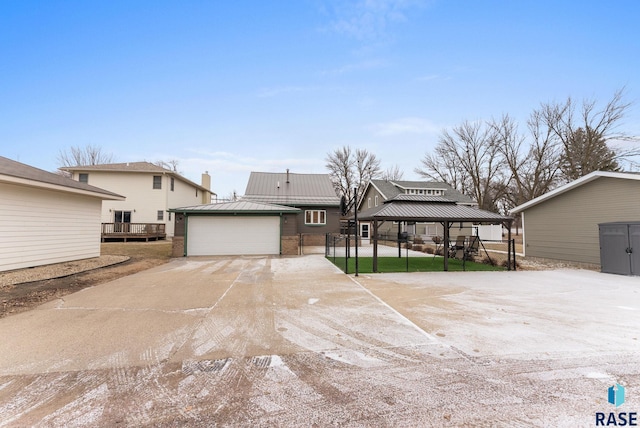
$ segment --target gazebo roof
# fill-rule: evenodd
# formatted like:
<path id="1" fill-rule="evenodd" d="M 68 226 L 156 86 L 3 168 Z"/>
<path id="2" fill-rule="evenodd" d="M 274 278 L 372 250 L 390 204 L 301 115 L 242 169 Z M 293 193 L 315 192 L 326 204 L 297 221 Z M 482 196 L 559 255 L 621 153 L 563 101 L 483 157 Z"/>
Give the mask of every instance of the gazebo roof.
<path id="1" fill-rule="evenodd" d="M 466 205 L 459 205 L 451 201 L 437 200 L 399 200 L 390 200 L 379 206 L 362 212 L 358 214 L 358 220 L 363 221 L 408 221 L 431 222 L 440 222 L 444 221 L 455 222 L 464 221 L 462 222 L 490 223 L 499 224 L 506 221 L 511 221 L 512 217 L 505 216 L 484 210 L 473 208 Z"/>

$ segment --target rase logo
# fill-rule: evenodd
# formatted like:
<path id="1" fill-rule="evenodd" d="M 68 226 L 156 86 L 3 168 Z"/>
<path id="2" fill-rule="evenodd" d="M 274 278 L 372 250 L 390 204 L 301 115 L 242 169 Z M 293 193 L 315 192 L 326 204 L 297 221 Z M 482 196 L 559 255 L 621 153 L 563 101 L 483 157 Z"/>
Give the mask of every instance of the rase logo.
<path id="1" fill-rule="evenodd" d="M 608 402 L 618 407 L 624 403 L 625 397 L 625 389 L 621 384 L 617 384 L 612 386 L 608 389 Z"/>
<path id="2" fill-rule="evenodd" d="M 638 426 L 637 419 L 637 412 L 608 412 L 610 413 L 596 412 L 596 426 Z M 608 402 L 616 407 L 616 408 L 622 405 L 625 401 L 625 389 L 622 385 L 615 383 L 617 384 L 608 388 Z"/>

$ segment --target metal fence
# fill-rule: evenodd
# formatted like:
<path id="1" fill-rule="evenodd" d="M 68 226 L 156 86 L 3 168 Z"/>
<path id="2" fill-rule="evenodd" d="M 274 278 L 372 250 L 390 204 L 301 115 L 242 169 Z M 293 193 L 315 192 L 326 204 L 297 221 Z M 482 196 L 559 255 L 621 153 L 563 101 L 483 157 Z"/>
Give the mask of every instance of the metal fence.
<path id="1" fill-rule="evenodd" d="M 477 241 L 472 246 L 475 237 L 467 237 L 460 247 L 456 247 L 456 241 L 451 241 L 446 247 L 440 238 L 426 241 L 417 237 L 408 237 L 408 239 L 391 239 L 387 237 L 379 237 L 378 242 L 377 254 L 378 260 L 377 272 L 399 272 L 443 270 L 443 259 L 444 251 L 449 252 L 448 271 L 483 270 L 479 264 L 501 267 L 510 270 L 516 270 L 516 246 L 515 241 Z M 359 239 L 357 249 L 354 235 L 340 234 L 326 234 L 325 256 L 346 273 L 365 273 L 374 272 L 373 259 L 373 241 Z"/>

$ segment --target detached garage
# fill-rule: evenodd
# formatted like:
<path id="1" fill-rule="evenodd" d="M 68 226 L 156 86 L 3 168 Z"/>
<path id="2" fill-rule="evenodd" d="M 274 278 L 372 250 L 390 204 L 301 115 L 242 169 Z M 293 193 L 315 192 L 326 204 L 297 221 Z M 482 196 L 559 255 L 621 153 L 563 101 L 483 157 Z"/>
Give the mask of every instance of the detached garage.
<path id="1" fill-rule="evenodd" d="M 525 256 L 597 265 L 601 264 L 599 224 L 617 222 L 633 223 L 640 221 L 640 174 L 630 173 L 596 171 L 521 205 L 511 210 L 511 214 L 521 214 L 524 234 L 523 243 Z"/>
<path id="2" fill-rule="evenodd" d="M 296 208 L 287 207 L 278 205 L 240 201 L 226 203 L 202 205 L 171 209 L 175 216 L 174 255 L 193 256 L 228 255 L 277 255 L 282 254 L 282 247 L 283 235 L 290 218 L 294 218 L 300 210 Z"/>
<path id="3" fill-rule="evenodd" d="M 124 197 L 111 192 L 24 164 L 0 156 L 0 272 L 97 257 L 100 257 L 100 243 L 101 239 L 100 214 L 103 200 L 124 201 Z"/>

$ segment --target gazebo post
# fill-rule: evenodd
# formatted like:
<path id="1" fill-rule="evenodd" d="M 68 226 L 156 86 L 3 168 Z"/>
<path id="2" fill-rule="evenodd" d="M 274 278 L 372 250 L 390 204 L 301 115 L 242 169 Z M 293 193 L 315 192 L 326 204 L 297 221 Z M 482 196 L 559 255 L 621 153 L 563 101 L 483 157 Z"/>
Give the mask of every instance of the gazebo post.
<path id="1" fill-rule="evenodd" d="M 378 221 L 374 219 L 373 224 L 373 271 L 374 273 L 378 273 L 378 238 L 377 240 L 378 232 Z"/>
<path id="2" fill-rule="evenodd" d="M 508 265 L 508 269 L 510 272 L 511 268 L 511 248 L 513 248 L 513 259 L 514 271 L 515 269 L 516 264 L 515 257 L 515 242 L 512 243 L 512 234 L 511 229 L 512 225 L 512 221 L 507 221 L 508 233 Z"/>
<path id="3" fill-rule="evenodd" d="M 443 247 L 444 265 L 444 271 L 448 271 L 448 256 L 449 250 L 448 252 L 449 244 L 449 221 L 444 220 L 444 243 Z"/>

